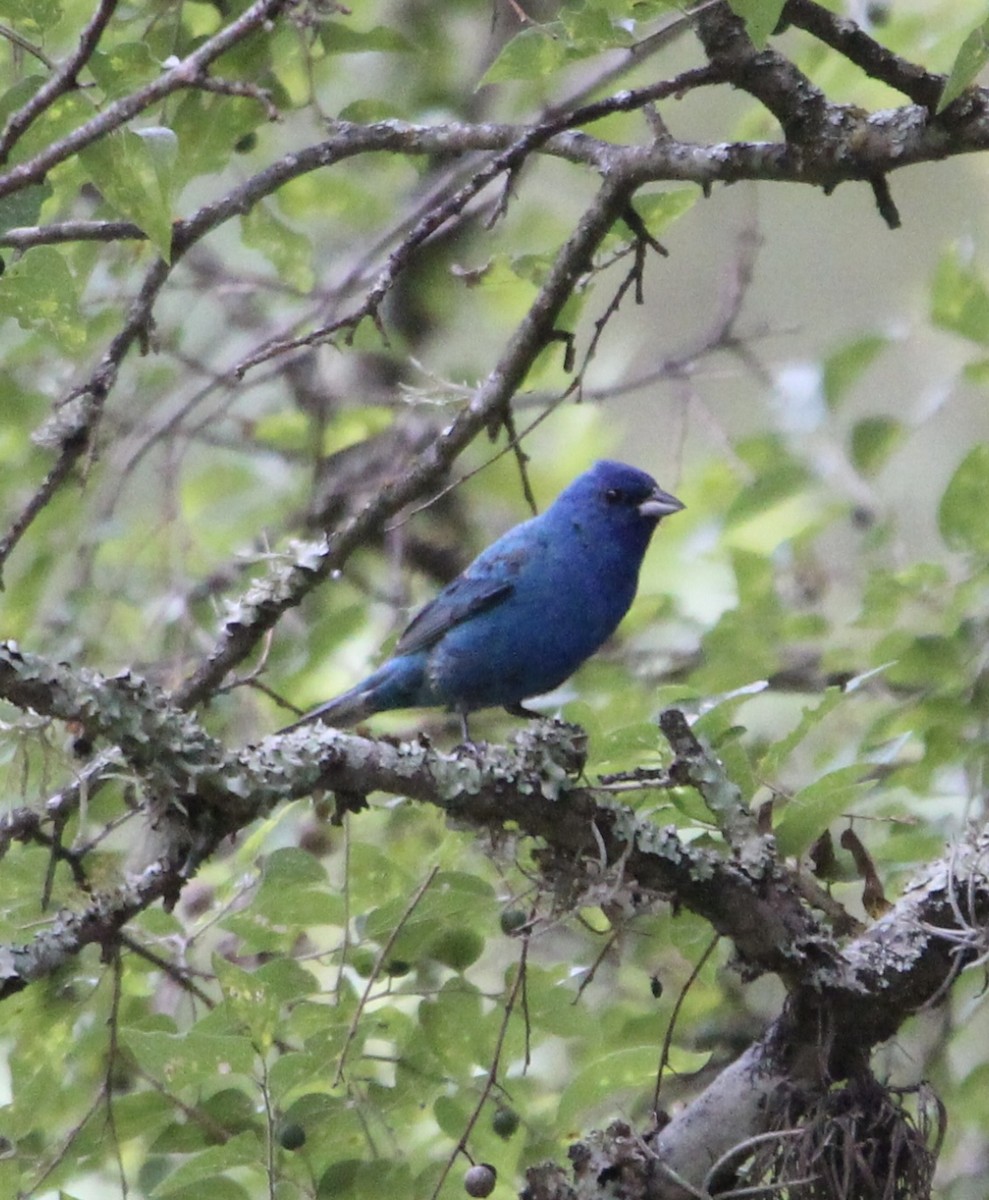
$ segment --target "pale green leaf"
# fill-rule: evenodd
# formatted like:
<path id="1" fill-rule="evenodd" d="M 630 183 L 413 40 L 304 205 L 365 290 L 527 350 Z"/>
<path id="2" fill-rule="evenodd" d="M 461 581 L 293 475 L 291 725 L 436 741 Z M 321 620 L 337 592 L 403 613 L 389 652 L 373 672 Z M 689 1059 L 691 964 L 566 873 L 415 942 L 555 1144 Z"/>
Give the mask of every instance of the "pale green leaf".
<path id="1" fill-rule="evenodd" d="M 745 22 L 746 30 L 754 45 L 761 48 L 778 25 L 786 0 L 729 0 L 730 8 Z"/>
<path id="2" fill-rule="evenodd" d="M 953 549 L 981 555 L 989 555 L 989 522 L 986 517 L 989 507 L 989 444 L 981 443 L 970 450 L 955 471 L 942 497 L 938 512 L 939 529 L 947 544 Z"/>
<path id="3" fill-rule="evenodd" d="M 935 272 L 931 295 L 931 318 L 935 324 L 981 345 L 989 345 L 989 292 L 980 275 L 962 260 L 956 248 L 951 248 L 942 257 Z"/>
<path id="4" fill-rule="evenodd" d="M 589 1 L 573 7 L 565 6 L 560 10 L 560 22 L 570 49 L 582 57 L 616 47 L 624 47 L 631 44 L 632 37 L 628 30 L 611 19 L 605 5 Z"/>
<path id="5" fill-rule="evenodd" d="M 325 49 L 330 54 L 379 52 L 396 53 L 409 53 L 416 48 L 394 27 L 377 26 L 367 30 L 358 30 L 343 22 L 331 21 L 322 21 L 319 26 L 320 38 Z"/>
<path id="6" fill-rule="evenodd" d="M 852 812 L 860 798 L 874 785 L 863 778 L 872 768 L 867 764 L 855 764 L 829 772 L 798 792 L 787 801 L 780 818 L 773 828 L 779 851 L 783 856 L 796 856 L 807 850 L 821 833 L 839 816 Z"/>
<path id="7" fill-rule="evenodd" d="M 773 744 L 762 757 L 758 765 L 758 773 L 764 782 L 771 784 L 776 781 L 781 768 L 793 752 L 805 739 L 846 697 L 846 693 L 840 687 L 828 688 L 817 704 L 803 706 L 800 721 L 787 735 Z"/>
<path id="8" fill-rule="evenodd" d="M 31 226 L 37 223 L 42 205 L 53 193 L 50 183 L 46 181 L 25 188 L 0 198 L 0 234 L 10 229 L 25 226 Z"/>
<path id="9" fill-rule="evenodd" d="M 19 31 L 24 34 L 41 33 L 55 26 L 62 17 L 62 8 L 58 0 L 0 0 L 0 20 L 8 21 L 16 25 Z"/>
<path id="10" fill-rule="evenodd" d="M 303 452 L 311 447 L 313 422 L 309 416 L 297 408 L 274 410 L 259 418 L 253 425 L 252 434 L 257 441 L 266 443 L 278 449 L 294 452 Z"/>
<path id="11" fill-rule="evenodd" d="M 840 402 L 861 376 L 889 344 L 889 339 L 880 335 L 869 334 L 852 341 L 831 354 L 824 360 L 822 376 L 822 388 L 826 403 L 831 410 L 836 410 Z"/>
<path id="12" fill-rule="evenodd" d="M 225 171 L 236 148 L 264 122 L 264 111 L 254 99 L 235 97 L 220 97 L 197 91 L 183 95 L 169 119 L 169 126 L 176 134 L 180 151 L 175 170 L 175 185 L 178 189 L 193 178 Z"/>
<path id="13" fill-rule="evenodd" d="M 175 1197 L 178 1192 L 194 1184 L 202 1186 L 201 1196 L 223 1196 L 224 1192 L 216 1190 L 214 1177 L 218 1177 L 234 1168 L 254 1164 L 261 1168 L 264 1162 L 264 1147 L 255 1134 L 245 1131 L 232 1137 L 221 1145 L 207 1147 L 190 1156 L 165 1178 L 154 1190 L 153 1197 Z M 205 1180 L 211 1181 L 207 1187 Z"/>
<path id="14" fill-rule="evenodd" d="M 557 1117 L 560 1127 L 567 1128 L 582 1125 L 582 1117 L 599 1104 L 606 1102 L 614 1109 L 622 1092 L 630 1090 L 648 1092 L 655 1086 L 660 1052 L 658 1038 L 656 1043 L 637 1046 L 628 1046 L 594 1059 L 569 1082 L 561 1094 Z M 689 1075 L 703 1068 L 711 1056 L 708 1052 L 697 1052 L 671 1047 L 668 1066 L 676 1075 Z"/>
<path id="15" fill-rule="evenodd" d="M 85 344 L 86 336 L 85 326 L 79 315 L 78 289 L 61 250 L 51 246 L 38 246 L 28 250 L 0 276 L 0 317 L 15 318 L 23 329 L 47 329 L 66 352 L 78 351 Z"/>
<path id="16" fill-rule="evenodd" d="M 321 452 L 324 456 L 328 456 L 380 434 L 390 427 L 394 421 L 395 412 L 381 406 L 367 406 L 342 409 L 327 425 L 323 432 Z"/>
<path id="17" fill-rule="evenodd" d="M 227 1007 L 232 1017 L 243 1026 L 256 1046 L 264 1052 L 268 1049 L 274 1036 L 278 1013 L 278 1002 L 262 980 L 257 975 L 226 959 L 215 952 L 212 956 L 212 967 L 218 982 L 222 988 Z"/>
<path id="18" fill-rule="evenodd" d="M 267 203 L 262 202 L 253 206 L 241 219 L 242 234 L 245 245 L 257 250 L 266 257 L 284 282 L 304 294 L 310 291 L 314 283 L 313 261 L 313 249 L 308 237 L 292 229 L 278 217 Z"/>
<path id="19" fill-rule="evenodd" d="M 129 130 L 119 130 L 85 147 L 80 156 L 94 184 L 120 216 L 133 222 L 140 227 L 164 259 L 170 259 L 172 230 L 170 171 L 165 160 L 172 151 L 172 142 L 163 153 L 165 138 L 160 139 L 163 147 L 152 149 L 151 140 Z"/>
<path id="20" fill-rule="evenodd" d="M 210 1082 L 222 1075 L 251 1073 L 255 1065 L 256 1053 L 249 1040 L 243 1037 L 200 1033 L 194 1030 L 181 1034 L 174 1034 L 130 1029 L 123 1032 L 123 1040 L 141 1067 L 158 1080 L 172 1088 Z"/>
<path id="21" fill-rule="evenodd" d="M 892 418 L 882 416 L 866 417 L 854 425 L 851 435 L 851 456 L 853 464 L 865 475 L 871 475 L 879 471 L 895 448 L 904 441 L 905 431 L 900 422 Z"/>
<path id="22" fill-rule="evenodd" d="M 560 67 L 567 58 L 567 49 L 564 41 L 558 34 L 554 36 L 543 27 L 525 28 L 506 44 L 481 78 L 480 85 L 519 79 L 526 80 L 539 79 L 551 74 Z"/>
<path id="23" fill-rule="evenodd" d="M 113 100 L 128 94 L 154 79 L 163 70 L 145 42 L 122 42 L 107 50 L 97 50 L 89 57 L 88 66 L 107 100 Z"/>
<path id="24" fill-rule="evenodd" d="M 42 151 L 94 116 L 96 111 L 88 94 L 80 90 L 73 90 L 62 94 L 49 106 L 24 130 L 13 146 L 10 157 L 13 164 Z M 13 113 L 29 102 L 47 81 L 43 75 L 29 75 L 22 79 L 0 97 L 0 129 L 5 125 Z"/>
<path id="25" fill-rule="evenodd" d="M 692 209 L 700 195 L 699 189 L 691 188 L 679 188 L 669 191 L 637 195 L 634 202 L 634 208 L 652 235 L 658 238 L 668 226 Z"/>
<path id="26" fill-rule="evenodd" d="M 939 100 L 936 111 L 940 113 L 970 85 L 989 60 L 989 20 L 987 20 L 968 34 L 960 47 Z"/>

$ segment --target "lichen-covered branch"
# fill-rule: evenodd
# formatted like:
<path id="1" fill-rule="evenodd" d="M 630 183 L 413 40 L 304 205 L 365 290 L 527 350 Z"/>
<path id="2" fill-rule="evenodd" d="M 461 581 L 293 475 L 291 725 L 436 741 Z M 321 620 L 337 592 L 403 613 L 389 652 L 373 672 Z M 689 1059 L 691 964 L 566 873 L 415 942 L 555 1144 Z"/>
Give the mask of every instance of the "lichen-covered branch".
<path id="1" fill-rule="evenodd" d="M 876 1044 L 891 1037 L 909 1015 L 943 998 L 958 971 L 984 958 L 989 914 L 989 840 L 983 834 L 927 870 L 884 918 L 841 950 L 840 963 L 847 980 L 842 988 L 823 987 L 812 969 L 793 993 L 782 1014 L 753 1045 L 725 1069 L 692 1101 L 652 1129 L 638 1133 L 621 1121 L 571 1147 L 571 1173 L 551 1163 L 527 1172 L 526 1200 L 599 1200 L 606 1183 L 621 1179 L 623 1193 L 658 1200 L 689 1200 L 713 1194 L 712 1176 L 720 1163 L 733 1167 L 747 1161 L 759 1147 L 777 1147 L 792 1138 L 814 1139 L 813 1122 L 788 1126 L 786 1120 L 827 1105 L 841 1080 L 852 1080 L 851 1088 L 873 1089 L 875 1098 L 886 1096 L 868 1073 L 868 1054 Z M 901 1181 L 907 1167 L 895 1158 L 905 1139 L 922 1142 L 923 1137 L 906 1117 L 898 1135 L 892 1139 L 890 1169 Z M 844 1153 L 836 1124 L 828 1123 L 820 1136 Z M 785 1180 L 782 1172 L 774 1178 L 777 1189 Z M 861 1119 L 868 1124 L 868 1107 Z"/>
<path id="2" fill-rule="evenodd" d="M 793 995 L 795 1011 L 814 1007 L 822 996 L 832 1008 L 840 1002 L 849 1016 L 835 1035 L 836 1048 L 847 1035 L 854 1046 L 888 1037 L 901 1017 L 934 994 L 954 957 L 969 953 L 926 929 L 926 925 L 959 930 L 963 908 L 972 928 L 984 917 L 980 898 L 959 900 L 951 880 L 975 873 L 982 861 L 957 858 L 910 891 L 893 913 L 844 950 L 803 904 L 798 887 L 772 853 L 771 838 L 759 834 L 762 849 L 756 859 L 745 855 L 746 837 L 726 856 L 688 846 L 669 828 L 605 802 L 576 779 L 584 763 L 578 730 L 548 723 L 519 732 L 510 747 L 478 747 L 445 754 L 424 743 L 379 741 L 319 726 L 267 738 L 259 744 L 230 752 L 160 693 L 129 673 L 112 679 L 72 671 L 2 643 L 0 647 L 0 696 L 24 708 L 79 723 L 91 739 L 110 740 L 146 787 L 157 820 L 167 816 L 165 862 L 171 864 L 173 890 L 222 839 L 286 801 L 324 788 L 352 795 L 384 790 L 437 806 L 480 827 L 515 822 L 523 833 L 545 841 L 539 865 L 556 887 L 579 892 L 605 886 L 627 894 L 634 909 L 669 897 L 699 913 L 734 944 L 747 969 L 779 973 Z M 710 796 L 730 788 L 716 760 L 680 728 L 682 717 L 667 713 L 662 724 L 673 733 L 677 755 L 670 775 Z M 21 822 L 7 831 L 10 839 L 35 833 L 34 822 Z M 884 992 L 884 1003 L 873 1012 L 870 1007 L 877 988 Z"/>

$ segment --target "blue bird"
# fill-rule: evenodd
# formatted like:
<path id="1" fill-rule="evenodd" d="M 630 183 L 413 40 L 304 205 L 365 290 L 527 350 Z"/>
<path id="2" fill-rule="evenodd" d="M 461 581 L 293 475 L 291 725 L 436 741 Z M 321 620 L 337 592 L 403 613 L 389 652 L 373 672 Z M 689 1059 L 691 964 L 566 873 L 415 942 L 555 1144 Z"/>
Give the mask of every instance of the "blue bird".
<path id="1" fill-rule="evenodd" d="M 537 717 L 521 701 L 554 690 L 610 637 L 632 603 L 645 550 L 659 521 L 685 507 L 642 470 L 614 461 L 600 461 L 573 481 L 545 512 L 511 529 L 485 550 L 414 617 L 397 642 L 393 657 L 352 689 L 310 711 L 287 729 L 317 721 L 336 726 L 351 725 L 379 711 L 412 707 L 441 706 L 460 715 L 465 740 L 469 741 L 468 714 L 481 708 L 501 706 L 514 716 Z"/>

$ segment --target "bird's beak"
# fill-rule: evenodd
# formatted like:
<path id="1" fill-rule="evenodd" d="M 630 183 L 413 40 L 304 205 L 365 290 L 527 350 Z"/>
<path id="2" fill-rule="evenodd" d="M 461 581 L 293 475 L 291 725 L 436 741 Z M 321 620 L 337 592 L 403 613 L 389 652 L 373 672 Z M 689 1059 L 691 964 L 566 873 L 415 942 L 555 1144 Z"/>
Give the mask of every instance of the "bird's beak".
<path id="1" fill-rule="evenodd" d="M 685 505 L 676 497 L 657 486 L 647 499 L 638 506 L 638 511 L 642 516 L 660 518 L 673 514 L 684 509 Z"/>

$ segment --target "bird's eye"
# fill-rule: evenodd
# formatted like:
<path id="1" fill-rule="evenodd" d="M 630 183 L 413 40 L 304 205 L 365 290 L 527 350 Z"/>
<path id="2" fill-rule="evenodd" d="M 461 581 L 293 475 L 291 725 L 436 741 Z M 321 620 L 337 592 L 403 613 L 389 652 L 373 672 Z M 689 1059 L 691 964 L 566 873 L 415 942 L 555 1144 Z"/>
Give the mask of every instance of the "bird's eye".
<path id="1" fill-rule="evenodd" d="M 605 499 L 607 503 L 612 505 L 620 503 L 623 499 L 623 494 L 620 489 L 615 488 L 611 488 L 605 491 Z"/>

